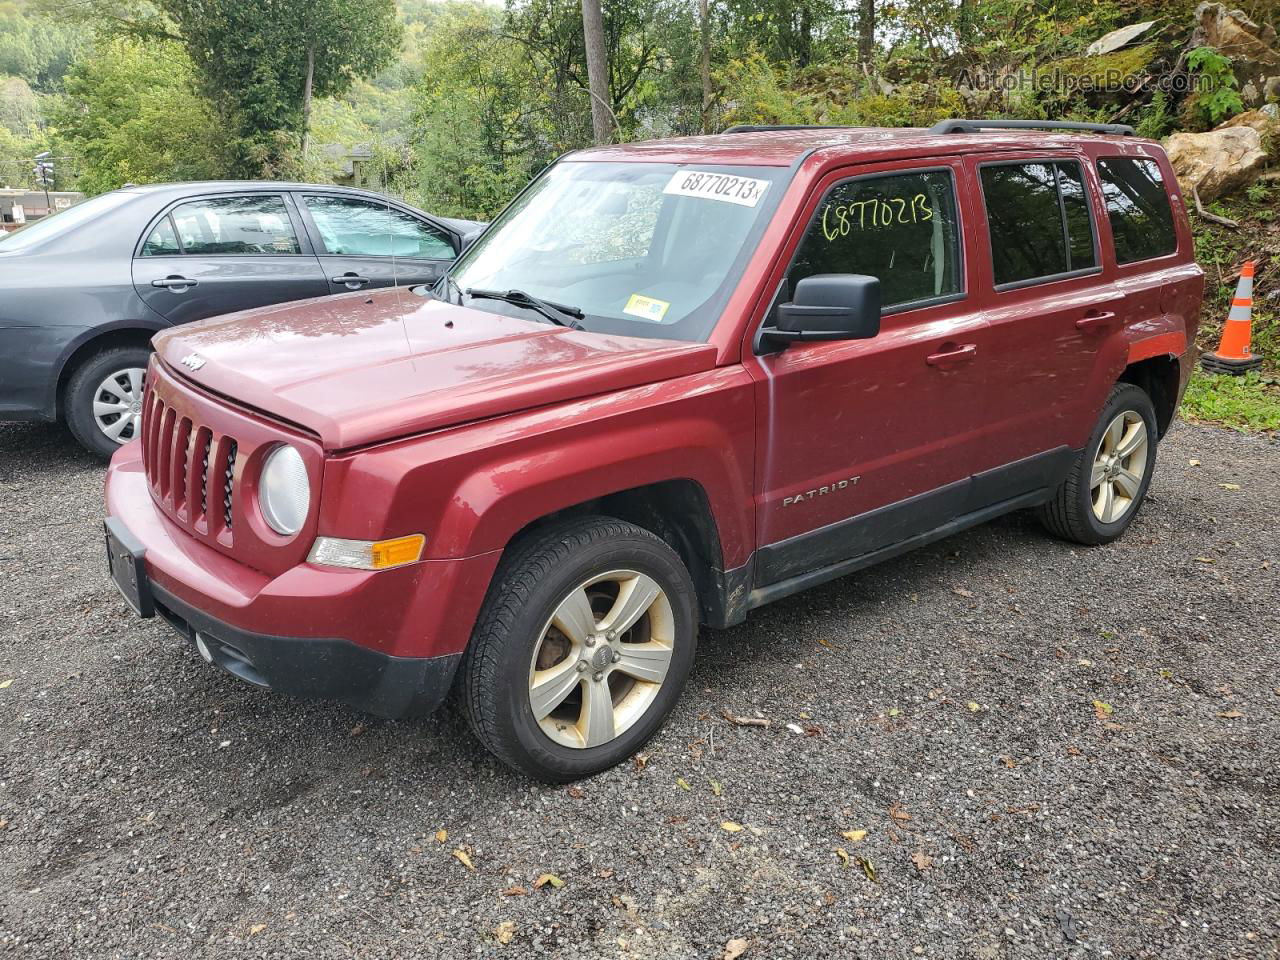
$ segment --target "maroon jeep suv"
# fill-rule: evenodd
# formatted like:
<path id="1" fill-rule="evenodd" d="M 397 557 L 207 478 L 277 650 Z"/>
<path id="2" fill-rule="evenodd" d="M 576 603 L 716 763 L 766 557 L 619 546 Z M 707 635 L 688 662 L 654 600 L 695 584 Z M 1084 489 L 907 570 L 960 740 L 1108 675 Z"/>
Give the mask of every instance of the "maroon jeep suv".
<path id="1" fill-rule="evenodd" d="M 1182 198 L 1163 150 L 1120 126 L 946 121 L 931 129 L 738 128 L 721 135 L 597 148 L 564 157 L 529 185 L 434 287 L 365 292 L 254 310 L 160 333 L 147 379 L 141 437 L 116 453 L 107 478 L 107 544 L 113 578 L 141 616 L 162 615 L 211 662 L 253 684 L 296 695 L 331 697 L 389 718 L 434 708 L 452 688 L 480 740 L 505 762 L 542 780 L 564 781 L 600 771 L 635 752 L 664 722 L 690 673 L 699 626 L 729 627 L 757 607 L 1013 510 L 1032 507 L 1052 534 L 1086 545 L 1119 538 L 1138 512 L 1189 372 L 1203 283 Z"/>

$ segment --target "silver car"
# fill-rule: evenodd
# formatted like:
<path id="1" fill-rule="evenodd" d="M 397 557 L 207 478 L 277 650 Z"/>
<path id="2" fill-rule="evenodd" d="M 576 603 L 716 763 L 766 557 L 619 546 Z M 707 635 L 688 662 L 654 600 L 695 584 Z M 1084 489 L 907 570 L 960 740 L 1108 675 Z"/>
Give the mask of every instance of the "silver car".
<path id="1" fill-rule="evenodd" d="M 64 420 L 85 448 L 105 457 L 138 434 L 143 381 L 153 333 L 172 325 L 275 303 L 388 286 L 434 283 L 483 225 L 476 222 L 434 217 L 405 204 L 365 191 L 330 186 L 244 181 L 132 186 L 96 197 L 0 238 L 0 420 Z"/>

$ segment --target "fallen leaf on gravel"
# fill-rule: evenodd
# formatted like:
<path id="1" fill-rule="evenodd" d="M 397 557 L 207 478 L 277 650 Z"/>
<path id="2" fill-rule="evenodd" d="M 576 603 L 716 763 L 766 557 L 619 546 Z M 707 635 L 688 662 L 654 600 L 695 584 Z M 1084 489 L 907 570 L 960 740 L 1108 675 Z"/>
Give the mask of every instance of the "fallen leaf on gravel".
<path id="1" fill-rule="evenodd" d="M 1201 460 L 1194 458 L 1188 460 L 1189 465 L 1194 466 L 1201 466 Z"/>
<path id="2" fill-rule="evenodd" d="M 14 682 L 14 678 L 10 678 L 0 682 L 0 689 L 6 689 L 10 687 Z"/>
<path id="3" fill-rule="evenodd" d="M 516 932 L 516 924 L 512 921 L 503 921 L 495 928 L 494 932 L 495 936 L 499 943 L 505 945 L 510 943 L 514 937 Z"/>
<path id="4" fill-rule="evenodd" d="M 250 936 L 259 934 L 267 928 L 267 924 L 263 923 L 257 923 L 249 926 L 249 932 Z"/>
<path id="5" fill-rule="evenodd" d="M 722 788 L 720 783 L 713 779 L 709 781 L 712 792 L 714 796 L 719 797 L 722 795 Z"/>
<path id="6" fill-rule="evenodd" d="M 1200 563 L 1207 564 L 1215 564 L 1217 559 L 1206 557 L 1196 557 L 1195 560 Z"/>
<path id="7" fill-rule="evenodd" d="M 1066 753 L 1071 756 L 1078 756 L 1082 755 L 1082 751 L 1077 747 L 1073 745 L 1069 745 L 1066 749 Z"/>
<path id="8" fill-rule="evenodd" d="M 553 888 L 558 889 L 564 886 L 565 882 L 555 874 L 545 873 L 538 877 L 534 884 L 535 889 L 539 889 L 549 884 Z"/>
<path id="9" fill-rule="evenodd" d="M 892 819 L 898 822 L 907 822 L 911 820 L 911 816 L 901 805 L 899 801 L 896 801 L 889 807 L 888 812 Z"/>
<path id="10" fill-rule="evenodd" d="M 1093 705 L 1096 715 L 1099 720 L 1105 720 L 1113 714 L 1114 708 L 1109 704 L 1099 700 L 1094 700 Z"/>
<path id="11" fill-rule="evenodd" d="M 766 718 L 760 717 L 748 717 L 735 715 L 726 709 L 722 711 L 722 715 L 732 724 L 742 726 L 753 726 L 766 727 L 770 725 L 770 721 Z"/>
<path id="12" fill-rule="evenodd" d="M 919 872 L 924 872 L 932 868 L 934 862 L 933 858 L 921 851 L 918 851 L 911 856 L 912 862 Z"/>
<path id="13" fill-rule="evenodd" d="M 1241 485 L 1234 483 L 1220 483 L 1219 485 L 1222 489 L 1230 491 L 1237 491 L 1241 489 Z"/>
<path id="14" fill-rule="evenodd" d="M 570 786 L 567 791 L 568 796 L 575 799 L 580 799 L 586 795 L 580 787 L 576 786 Z"/>
<path id="15" fill-rule="evenodd" d="M 967 701 L 967 707 L 969 711 L 974 713 L 978 712 L 982 709 L 980 704 L 975 701 Z"/>
<path id="16" fill-rule="evenodd" d="M 863 870 L 868 879 L 874 882 L 878 882 L 876 869 L 869 859 L 859 856 L 857 859 L 858 864 Z"/>
<path id="17" fill-rule="evenodd" d="M 744 828 L 740 825 L 731 821 L 725 821 L 720 824 L 721 829 L 727 832 L 734 833 L 739 832 Z"/>
<path id="18" fill-rule="evenodd" d="M 835 848 L 834 852 L 841 862 L 843 866 L 847 868 L 850 864 L 850 858 L 847 852 L 842 848 Z"/>
<path id="19" fill-rule="evenodd" d="M 513 886 L 504 889 L 501 895 L 508 896 L 526 896 L 529 892 L 524 886 Z"/>
<path id="20" fill-rule="evenodd" d="M 435 838 L 438 843 L 443 844 L 447 841 L 448 837 L 447 830 L 441 829 L 435 833 Z"/>
<path id="21" fill-rule="evenodd" d="M 806 736 L 813 737 L 821 736 L 823 732 L 821 727 L 812 723 L 806 723 L 803 727 L 803 731 Z"/>
<path id="22" fill-rule="evenodd" d="M 648 762 L 649 756 L 643 753 L 639 753 L 634 757 L 633 764 L 635 770 L 640 771 L 644 769 Z"/>
<path id="23" fill-rule="evenodd" d="M 787 723 L 786 728 L 790 731 L 798 735 L 804 735 L 805 731 L 802 727 L 794 723 Z"/>
<path id="24" fill-rule="evenodd" d="M 682 777 L 677 777 L 675 782 L 678 787 L 688 792 L 691 788 L 687 781 Z"/>
<path id="25" fill-rule="evenodd" d="M 830 649 L 838 649 L 838 647 L 827 639 L 819 637 L 817 640 L 818 643 L 823 646 Z"/>
<path id="26" fill-rule="evenodd" d="M 842 832 L 841 836 L 845 838 L 851 843 L 857 843 L 862 841 L 867 836 L 868 830 L 851 830 Z"/>
<path id="27" fill-rule="evenodd" d="M 889 709 L 888 713 L 888 717 L 895 718 L 900 715 L 901 710 L 900 712 L 899 708 L 894 707 Z"/>
<path id="28" fill-rule="evenodd" d="M 1004 766 L 1008 769 L 1014 769 L 1017 765 L 1015 759 L 1009 756 L 1002 756 L 1001 760 Z"/>
<path id="29" fill-rule="evenodd" d="M 952 592 L 957 595 L 964 598 L 974 598 L 974 593 L 966 589 L 957 587 L 955 587 Z"/>
<path id="30" fill-rule="evenodd" d="M 452 852 L 453 856 L 468 869 L 473 871 L 476 869 L 473 864 L 468 854 L 463 849 L 457 849 Z"/>
<path id="31" fill-rule="evenodd" d="M 1229 710 L 1231 711 L 1220 712 L 1216 715 L 1220 718 L 1229 719 L 1235 719 L 1244 717 L 1243 713 L 1237 710 Z"/>
<path id="32" fill-rule="evenodd" d="M 735 938 L 729 940 L 726 944 L 723 960 L 736 960 L 744 954 L 749 946 L 749 941 L 741 938 Z"/>
<path id="33" fill-rule="evenodd" d="M 352 727 L 350 731 L 350 736 L 361 736 L 367 729 L 365 723 L 358 723 Z"/>

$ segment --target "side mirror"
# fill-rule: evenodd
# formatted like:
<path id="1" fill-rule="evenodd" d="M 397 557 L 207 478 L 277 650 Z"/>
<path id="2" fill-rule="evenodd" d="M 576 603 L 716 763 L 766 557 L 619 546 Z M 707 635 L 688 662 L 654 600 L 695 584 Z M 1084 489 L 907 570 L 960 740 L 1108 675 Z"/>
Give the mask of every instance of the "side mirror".
<path id="1" fill-rule="evenodd" d="M 861 339 L 873 338 L 879 333 L 881 308 L 880 281 L 875 277 L 851 274 L 822 274 L 807 277 L 797 282 L 792 302 L 779 304 L 774 308 L 774 324 L 761 330 L 761 337 L 782 342 Z"/>
<path id="2" fill-rule="evenodd" d="M 458 252 L 459 255 L 467 250 L 483 234 L 485 227 L 481 226 L 475 228 L 461 236 L 460 241 L 460 248 Z"/>

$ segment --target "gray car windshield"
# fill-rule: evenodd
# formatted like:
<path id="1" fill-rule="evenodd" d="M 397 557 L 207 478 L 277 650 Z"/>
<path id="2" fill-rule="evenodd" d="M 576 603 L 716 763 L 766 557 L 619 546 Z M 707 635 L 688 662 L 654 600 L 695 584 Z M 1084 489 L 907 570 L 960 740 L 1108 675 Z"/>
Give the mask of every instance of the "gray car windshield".
<path id="1" fill-rule="evenodd" d="M 114 191 L 85 201 L 31 223 L 10 234 L 0 234 L 0 250 L 7 252 L 33 246 L 68 232 L 88 221 L 119 206 L 136 197 L 136 194 L 124 191 Z"/>
<path id="2" fill-rule="evenodd" d="M 782 191 L 786 169 L 773 167 L 697 166 L 641 162 L 568 162 L 555 165 L 516 199 L 465 254 L 451 272 L 450 290 L 520 291 L 582 311 L 581 325 L 589 330 L 646 337 L 700 341 L 709 336 Z M 536 311 L 497 299 L 465 300 L 481 310 L 537 319 Z"/>

